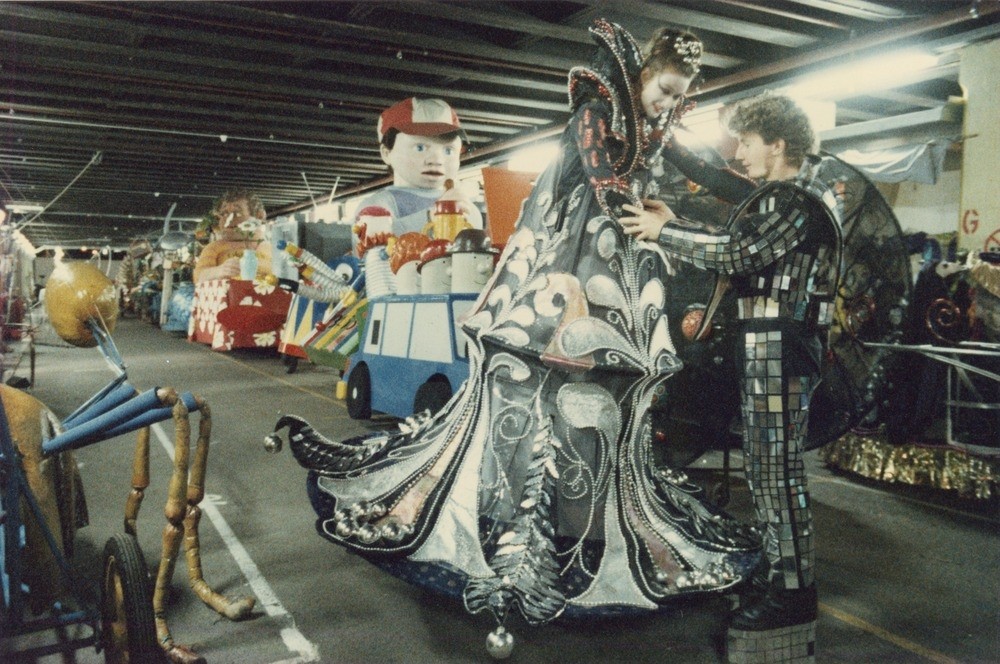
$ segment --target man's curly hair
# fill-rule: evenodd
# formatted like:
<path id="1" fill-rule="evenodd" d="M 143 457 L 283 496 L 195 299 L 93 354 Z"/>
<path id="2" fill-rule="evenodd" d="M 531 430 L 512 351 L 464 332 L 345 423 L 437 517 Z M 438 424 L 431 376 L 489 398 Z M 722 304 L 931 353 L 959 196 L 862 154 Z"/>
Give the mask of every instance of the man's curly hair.
<path id="1" fill-rule="evenodd" d="M 737 104 L 728 121 L 729 132 L 737 136 L 752 133 L 758 133 L 766 144 L 771 144 L 780 139 L 785 140 L 785 158 L 791 164 L 801 164 L 805 156 L 816 149 L 816 137 L 808 117 L 805 113 L 790 97 L 772 93 L 765 94 L 742 101 Z"/>
<path id="2" fill-rule="evenodd" d="M 211 213 L 215 217 L 217 221 L 221 221 L 219 217 L 221 209 L 227 204 L 235 201 L 246 200 L 251 217 L 263 220 L 266 216 L 265 208 L 261 199 L 258 195 L 249 189 L 241 187 L 226 190 L 219 198 L 215 200 Z"/>

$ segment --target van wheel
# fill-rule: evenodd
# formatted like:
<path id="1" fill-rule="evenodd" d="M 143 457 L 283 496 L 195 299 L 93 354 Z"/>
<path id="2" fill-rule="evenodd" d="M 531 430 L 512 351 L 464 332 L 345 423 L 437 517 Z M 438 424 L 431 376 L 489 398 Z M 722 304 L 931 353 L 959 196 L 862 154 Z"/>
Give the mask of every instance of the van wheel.
<path id="1" fill-rule="evenodd" d="M 444 381 L 427 381 L 418 388 L 414 398 L 413 411 L 416 414 L 428 409 L 432 415 L 436 414 L 448 401 L 452 395 L 452 391 L 449 384 Z"/>
<path id="2" fill-rule="evenodd" d="M 346 403 L 349 416 L 353 419 L 369 419 L 372 413 L 371 406 L 371 384 L 370 375 L 366 365 L 362 364 L 354 368 L 348 380 Z"/>

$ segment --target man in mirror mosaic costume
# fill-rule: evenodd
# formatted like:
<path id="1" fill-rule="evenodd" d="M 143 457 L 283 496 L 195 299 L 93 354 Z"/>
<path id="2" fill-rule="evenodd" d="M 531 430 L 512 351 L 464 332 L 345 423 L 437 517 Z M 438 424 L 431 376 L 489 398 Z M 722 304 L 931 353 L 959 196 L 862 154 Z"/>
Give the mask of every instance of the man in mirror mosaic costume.
<path id="1" fill-rule="evenodd" d="M 673 144 L 665 155 L 693 179 L 738 205 L 725 229 L 715 229 L 678 218 L 666 204 L 652 199 L 624 207 L 632 215 L 620 219 L 627 234 L 658 243 L 670 257 L 719 274 L 718 296 L 728 287 L 736 298 L 742 387 L 743 447 L 747 477 L 759 521 L 764 524 L 765 559 L 751 583 L 752 592 L 730 623 L 728 644 L 730 661 L 778 661 L 765 658 L 783 650 L 793 662 L 813 657 L 817 603 L 814 576 L 814 535 L 803 458 L 810 399 L 821 374 L 825 335 L 831 323 L 843 249 L 837 197 L 817 176 L 821 159 L 810 154 L 816 141 L 807 116 L 789 97 L 767 94 L 739 103 L 729 119 L 729 127 L 739 141 L 735 159 L 744 165 L 749 177 L 766 183 L 759 188 L 732 173 L 707 166 Z"/>

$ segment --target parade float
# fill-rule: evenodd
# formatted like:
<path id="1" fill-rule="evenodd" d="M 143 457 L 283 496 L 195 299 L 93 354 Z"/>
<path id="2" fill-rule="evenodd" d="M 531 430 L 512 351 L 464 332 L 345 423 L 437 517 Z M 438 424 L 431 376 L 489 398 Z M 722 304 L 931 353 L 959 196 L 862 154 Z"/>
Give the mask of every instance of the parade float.
<path id="1" fill-rule="evenodd" d="M 291 296 L 286 290 L 280 288 L 271 268 L 272 248 L 265 235 L 263 221 L 264 209 L 259 197 L 247 190 L 226 191 L 214 204 L 212 216 L 215 238 L 200 251 L 194 269 L 195 289 L 187 338 L 193 342 L 207 344 L 215 351 L 228 351 L 238 348 L 269 349 L 277 348 L 280 332 L 286 320 Z"/>
<path id="2" fill-rule="evenodd" d="M 416 259 L 406 260 L 421 243 L 405 234 L 394 244 L 393 263 L 396 267 L 396 286 L 389 292 L 369 297 L 367 316 L 361 332 L 360 346 L 351 358 L 350 367 L 345 376 L 348 413 L 355 419 L 368 419 L 374 411 L 404 419 L 415 413 L 436 412 L 442 408 L 468 377 L 469 368 L 466 339 L 460 325 L 492 274 L 496 253 L 484 231 L 468 228 L 458 232 L 451 240 L 428 238 Z M 419 293 L 413 292 L 412 276 L 419 276 Z"/>

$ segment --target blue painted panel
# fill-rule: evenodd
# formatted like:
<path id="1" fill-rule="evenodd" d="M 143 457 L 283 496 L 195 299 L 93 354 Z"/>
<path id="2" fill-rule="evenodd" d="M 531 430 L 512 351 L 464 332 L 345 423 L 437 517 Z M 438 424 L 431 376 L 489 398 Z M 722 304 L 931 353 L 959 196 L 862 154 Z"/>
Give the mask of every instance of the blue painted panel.
<path id="1" fill-rule="evenodd" d="M 351 366 L 344 378 L 348 380 L 352 371 L 361 364 L 367 365 L 371 378 L 373 410 L 402 418 L 411 415 L 414 398 L 418 388 L 434 375 L 445 375 L 454 393 L 468 375 L 468 361 L 464 354 L 465 338 L 458 333 L 459 323 L 455 318 L 465 313 L 477 298 L 477 293 L 431 295 L 396 295 L 373 298 L 369 301 L 369 314 L 365 324 L 362 347 L 351 357 Z M 406 356 L 400 349 L 408 349 Z"/>

